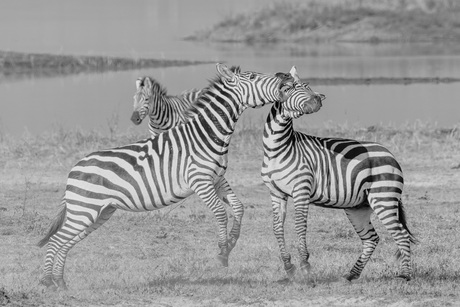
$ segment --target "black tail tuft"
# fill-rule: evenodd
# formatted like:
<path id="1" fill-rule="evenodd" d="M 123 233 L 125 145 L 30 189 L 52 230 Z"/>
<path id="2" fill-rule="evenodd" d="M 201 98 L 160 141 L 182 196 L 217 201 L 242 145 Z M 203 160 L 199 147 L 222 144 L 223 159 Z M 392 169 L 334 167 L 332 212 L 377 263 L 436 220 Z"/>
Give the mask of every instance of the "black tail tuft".
<path id="1" fill-rule="evenodd" d="M 409 234 L 410 242 L 414 244 L 416 244 L 419 242 L 407 227 L 407 223 L 405 211 L 401 200 L 399 200 L 398 208 L 399 220 L 404 228 Z"/>
<path id="2" fill-rule="evenodd" d="M 37 246 L 42 247 L 47 244 L 50 238 L 61 228 L 65 221 L 66 217 L 66 205 L 65 200 L 63 200 L 60 207 L 59 211 L 52 223 L 50 228 L 46 236 L 37 243 Z"/>

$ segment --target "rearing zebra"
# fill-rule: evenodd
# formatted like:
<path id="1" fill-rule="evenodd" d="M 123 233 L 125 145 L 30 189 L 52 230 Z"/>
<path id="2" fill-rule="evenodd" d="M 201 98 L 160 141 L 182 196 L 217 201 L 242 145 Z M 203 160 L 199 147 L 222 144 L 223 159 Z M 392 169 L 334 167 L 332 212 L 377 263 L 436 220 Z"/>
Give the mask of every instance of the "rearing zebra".
<path id="1" fill-rule="evenodd" d="M 134 124 L 139 125 L 146 116 L 149 115 L 149 131 L 152 137 L 156 136 L 160 133 L 178 125 L 185 121 L 185 112 L 195 100 L 196 101 L 202 90 L 192 89 L 184 92 L 180 95 L 176 96 L 167 95 L 167 90 L 151 77 L 144 77 L 136 80 L 136 92 L 134 96 L 134 105 L 131 120 Z"/>
<path id="2" fill-rule="evenodd" d="M 344 209 L 347 216 L 362 241 L 363 252 L 349 273 L 343 276 L 350 281 L 359 277 L 379 241 L 379 237 L 371 223 L 370 216 L 374 212 L 392 236 L 398 247 L 401 260 L 399 277 L 411 280 L 410 243 L 415 243 L 415 239 L 407 227 L 401 197 L 403 186 L 403 174 L 400 166 L 391 153 L 381 144 L 344 139 L 314 137 L 293 130 L 293 118 L 318 111 L 325 96 L 314 92 L 305 84 L 301 83 L 294 68 L 291 72 L 295 79 L 294 88 L 305 87 L 305 91 L 296 91 L 297 95 L 304 95 L 304 98 L 292 99 L 286 102 L 276 102 L 272 107 L 265 124 L 263 138 L 264 157 L 261 174 L 266 185 L 270 190 L 273 209 L 273 227 L 275 236 L 278 242 L 282 260 L 289 277 L 294 277 L 295 267 L 291 262 L 291 255 L 285 250 L 284 225 L 288 197 L 293 197 L 295 209 L 295 227 L 299 242 L 300 266 L 303 273 L 307 274 L 310 266 L 308 262 L 309 256 L 306 242 L 307 220 L 309 204 L 330 208 Z"/>
<path id="3" fill-rule="evenodd" d="M 223 176 L 226 172 L 228 147 L 237 121 L 243 111 L 249 107 L 256 108 L 275 101 L 286 99 L 284 85 L 288 82 L 292 83 L 292 77 L 288 74 L 279 73 L 273 76 L 252 72 L 240 72 L 239 67 L 231 70 L 224 65 L 217 64 L 218 77 L 212 81 L 193 106 L 187 122 L 162 133 L 154 138 L 150 138 L 125 146 L 91 153 L 76 164 L 69 173 L 65 194 L 60 211 L 47 234 L 37 245 L 42 246 L 48 243 L 47 252 L 45 257 L 44 276 L 40 282 L 45 285 L 66 288 L 63 276 L 65 262 L 68 251 L 109 219 L 117 209 L 140 212 L 160 209 L 177 202 L 195 193 L 201 198 L 214 214 L 219 226 L 219 250 L 218 259 L 224 266 L 228 266 L 228 256 L 239 238 L 244 206 L 236 197 Z M 222 199 L 232 206 L 234 213 L 234 223 L 227 239 L 227 216 Z"/>

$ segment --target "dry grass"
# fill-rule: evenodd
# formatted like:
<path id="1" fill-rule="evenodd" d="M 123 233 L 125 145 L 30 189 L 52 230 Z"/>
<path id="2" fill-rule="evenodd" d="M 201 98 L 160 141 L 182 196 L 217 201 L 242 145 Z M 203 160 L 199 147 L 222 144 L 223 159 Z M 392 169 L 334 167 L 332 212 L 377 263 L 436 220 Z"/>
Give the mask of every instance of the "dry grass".
<path id="1" fill-rule="evenodd" d="M 388 146 L 401 162 L 406 175 L 405 204 L 411 229 L 422 242 L 413 248 L 415 279 L 406 283 L 391 277 L 397 266 L 393 256 L 396 248 L 391 238 L 377 220 L 375 224 L 382 241 L 358 282 L 345 283 L 340 276 L 349 270 L 361 251 L 359 239 L 341 211 L 313 207 L 310 211 L 308 239 L 313 269 L 309 281 L 300 280 L 291 284 L 277 283 L 285 276 L 271 228 L 271 208 L 268 192 L 260 180 L 261 142 L 260 127 L 243 124 L 234 136 L 230 153 L 230 165 L 227 178 L 245 205 L 242 235 L 230 258 L 230 268 L 220 268 L 214 258 L 217 252 L 217 227 L 211 212 L 194 196 L 177 205 L 151 213 L 118 212 L 103 226 L 69 252 L 65 277 L 70 288 L 67 292 L 44 292 L 38 285 L 45 250 L 33 246 L 43 235 L 60 202 L 67 173 L 76 161 L 93 150 L 124 144 L 135 140 L 138 136 L 118 133 L 110 137 L 94 132 L 70 131 L 61 130 L 37 137 L 29 135 L 18 139 L 3 135 L 0 139 L 0 237 L 2 244 L 0 270 L 0 305 L 8 300 L 12 306 L 95 305 L 197 305 L 306 306 L 310 305 L 385 306 L 392 303 L 443 306 L 458 301 L 460 285 L 460 241 L 456 229 L 460 222 L 458 193 L 460 188 L 460 134 L 457 128 L 442 128 L 418 123 L 401 127 L 366 127 L 328 126 L 321 128 L 298 127 L 303 131 L 309 131 L 313 134 L 374 140 Z M 296 259 L 295 235 L 291 205 L 287 221 L 287 236 L 288 248 Z"/>

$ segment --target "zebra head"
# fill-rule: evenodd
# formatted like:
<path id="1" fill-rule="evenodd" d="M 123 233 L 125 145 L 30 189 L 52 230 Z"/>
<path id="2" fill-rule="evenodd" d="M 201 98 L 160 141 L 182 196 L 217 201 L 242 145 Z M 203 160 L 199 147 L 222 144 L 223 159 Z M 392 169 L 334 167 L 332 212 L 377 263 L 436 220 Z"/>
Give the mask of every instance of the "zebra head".
<path id="1" fill-rule="evenodd" d="M 268 75 L 256 72 L 247 71 L 242 73 L 239 67 L 226 68 L 228 67 L 218 63 L 216 66 L 218 74 L 223 84 L 234 92 L 238 94 L 244 107 L 248 107 L 257 108 L 269 103 L 286 100 L 287 98 L 285 90 L 287 84 L 292 84 L 293 78 L 290 74 L 282 73 L 278 73 L 274 75 Z"/>
<path id="2" fill-rule="evenodd" d="M 138 126 L 146 116 L 153 112 L 154 105 L 155 101 L 159 101 L 159 97 L 166 95 L 166 90 L 162 88 L 160 84 L 153 79 L 149 77 L 143 77 L 136 80 L 136 92 L 133 98 L 134 99 L 133 112 L 131 117 L 131 121 Z"/>
<path id="3" fill-rule="evenodd" d="M 283 102 L 283 116 L 291 118 L 297 118 L 305 114 L 309 114 L 317 112 L 322 106 L 322 102 L 326 97 L 325 95 L 313 91 L 307 83 L 302 83 L 299 77 L 295 65 L 291 69 L 290 73 L 294 80 L 292 87 L 288 88 L 286 91 L 287 98 L 285 102 Z"/>

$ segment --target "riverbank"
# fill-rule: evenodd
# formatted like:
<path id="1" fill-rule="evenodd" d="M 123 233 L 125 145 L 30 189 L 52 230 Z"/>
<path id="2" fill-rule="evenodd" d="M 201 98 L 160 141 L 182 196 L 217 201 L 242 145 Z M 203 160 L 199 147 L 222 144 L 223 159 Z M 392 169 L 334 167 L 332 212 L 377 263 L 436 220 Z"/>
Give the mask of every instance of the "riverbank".
<path id="1" fill-rule="evenodd" d="M 395 1 L 383 1 L 377 0 L 361 1 L 339 0 L 319 1 L 310 0 L 301 2 L 291 1 L 284 1 L 262 7 L 256 11 L 229 16 L 209 29 L 202 30 L 186 38 L 190 40 L 205 41 L 257 43 L 262 42 L 303 42 L 307 41 L 326 42 L 367 42 L 371 43 L 388 42 L 460 42 L 460 23 L 458 19 L 460 11 L 460 3 L 448 0 L 432 1 L 417 0 Z"/>
<path id="2" fill-rule="evenodd" d="M 173 60 L 165 60 L 142 58 L 135 59 L 133 58 L 109 57 L 105 56 L 84 56 L 64 55 L 50 54 L 28 53 L 5 51 L 0 51 L 0 82 L 4 79 L 13 79 L 25 77 L 44 77 L 58 75 L 64 75 L 80 73 L 97 72 L 118 71 L 145 68 L 156 68 L 176 66 L 181 66 L 205 64 L 211 62 L 197 61 Z"/>

